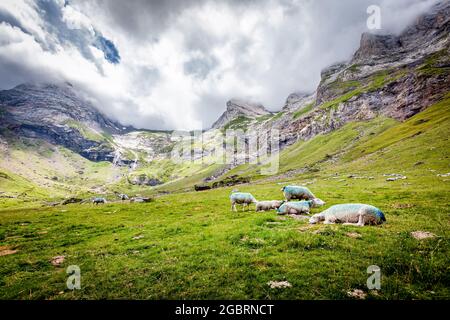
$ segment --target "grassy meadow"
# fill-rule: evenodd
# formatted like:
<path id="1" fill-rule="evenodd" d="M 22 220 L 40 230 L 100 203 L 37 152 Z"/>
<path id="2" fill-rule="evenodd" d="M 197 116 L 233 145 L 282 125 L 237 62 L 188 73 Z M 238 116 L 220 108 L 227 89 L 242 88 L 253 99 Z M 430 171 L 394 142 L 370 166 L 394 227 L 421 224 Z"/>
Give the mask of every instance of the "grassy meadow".
<path id="1" fill-rule="evenodd" d="M 96 206 L 89 203 L 50 207 L 43 204 L 42 199 L 34 202 L 19 203 L 9 199 L 0 199 L 0 299 L 350 299 L 347 292 L 357 289 L 363 290 L 369 299 L 450 299 L 450 293 L 450 177 L 443 175 L 449 172 L 450 100 L 450 96 L 404 123 L 378 117 L 371 122 L 351 123 L 333 132 L 289 147 L 280 153 L 280 170 L 276 176 L 261 176 L 256 166 L 242 165 L 227 173 L 251 177 L 252 183 L 200 192 L 180 192 L 202 178 L 194 174 L 173 184 L 140 190 L 141 194 L 155 195 L 155 201 L 145 204 L 117 202 Z M 334 204 L 353 202 L 368 203 L 378 207 L 386 214 L 387 222 L 379 226 L 309 225 L 307 221 L 278 215 L 274 212 L 230 211 L 229 194 L 233 188 L 252 193 L 257 199 L 282 199 L 281 187 L 287 184 L 307 185 L 327 205 L 311 210 L 316 213 Z M 66 289 L 66 267 L 77 264 L 81 271 L 81 290 Z M 367 269 L 372 264 L 381 268 L 381 290 L 367 290 Z M 411 234 L 415 231 L 433 232 L 434 237 L 417 241 Z M 288 281 L 292 287 L 270 288 L 268 281 Z M 394 173 L 404 175 L 406 179 L 387 181 L 384 175 Z M 12 188 L 14 177 L 0 181 L 1 188 Z M 65 256 L 63 263 L 55 266 L 50 262 L 54 256 Z M 172 193 L 157 195 L 161 190 Z M 120 185 L 122 191 L 127 192 L 125 185 Z"/>

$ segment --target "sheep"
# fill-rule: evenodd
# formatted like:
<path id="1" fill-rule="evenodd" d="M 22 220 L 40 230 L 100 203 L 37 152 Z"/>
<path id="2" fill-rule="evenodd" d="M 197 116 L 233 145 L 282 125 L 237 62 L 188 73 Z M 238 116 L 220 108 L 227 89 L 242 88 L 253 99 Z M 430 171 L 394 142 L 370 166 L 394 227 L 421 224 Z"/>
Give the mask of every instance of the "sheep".
<path id="1" fill-rule="evenodd" d="M 129 200 L 129 199 L 128 195 L 124 194 L 120 194 L 119 193 L 118 198 L 123 201 L 125 200 Z"/>
<path id="2" fill-rule="evenodd" d="M 257 202 L 255 207 L 255 211 L 266 211 L 270 210 L 277 209 L 282 205 L 284 201 L 274 200 L 270 200 L 272 201 L 259 201 Z"/>
<path id="3" fill-rule="evenodd" d="M 140 203 L 144 203 L 153 202 L 154 200 L 153 198 L 149 197 L 132 197 L 130 200 L 130 202 Z"/>
<path id="4" fill-rule="evenodd" d="M 291 199 L 306 200 L 313 200 L 313 207 L 318 207 L 322 206 L 326 203 L 325 202 L 315 196 L 307 187 L 299 186 L 286 186 L 281 189 L 285 197 L 286 201 L 290 201 Z"/>
<path id="5" fill-rule="evenodd" d="M 302 201 L 288 202 L 284 202 L 277 210 L 278 215 L 279 214 L 308 214 L 310 213 L 310 209 L 313 205 L 313 201 L 311 200 L 304 200 Z"/>
<path id="6" fill-rule="evenodd" d="M 386 219 L 382 211 L 379 209 L 373 206 L 365 204 L 338 204 L 340 205 L 335 205 L 320 213 L 312 216 L 309 221 L 310 224 L 314 224 L 322 221 L 326 224 L 342 223 L 345 225 L 363 226 L 367 224 L 374 225 L 383 223 Z"/>
<path id="7" fill-rule="evenodd" d="M 97 205 L 101 203 L 106 204 L 107 202 L 108 201 L 104 198 L 100 197 L 97 197 L 93 199 L 92 203 Z"/>
<path id="8" fill-rule="evenodd" d="M 258 201 L 249 193 L 235 192 L 230 195 L 231 206 L 231 210 L 237 211 L 236 206 L 236 204 L 242 204 L 243 208 L 242 211 L 244 211 L 245 206 L 247 206 L 252 203 L 256 203 Z"/>

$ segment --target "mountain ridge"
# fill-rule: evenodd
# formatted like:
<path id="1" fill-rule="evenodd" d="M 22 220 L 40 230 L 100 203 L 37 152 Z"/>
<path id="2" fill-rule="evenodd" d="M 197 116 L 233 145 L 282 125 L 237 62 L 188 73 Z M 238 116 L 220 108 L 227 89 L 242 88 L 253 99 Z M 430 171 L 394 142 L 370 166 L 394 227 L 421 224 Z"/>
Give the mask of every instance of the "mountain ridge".
<path id="1" fill-rule="evenodd" d="M 234 120 L 238 117 L 255 118 L 266 115 L 271 114 L 262 104 L 247 102 L 241 99 L 230 99 L 226 104 L 227 107 L 225 112 L 212 124 L 211 128 L 216 129 L 222 128 L 229 122 Z"/>

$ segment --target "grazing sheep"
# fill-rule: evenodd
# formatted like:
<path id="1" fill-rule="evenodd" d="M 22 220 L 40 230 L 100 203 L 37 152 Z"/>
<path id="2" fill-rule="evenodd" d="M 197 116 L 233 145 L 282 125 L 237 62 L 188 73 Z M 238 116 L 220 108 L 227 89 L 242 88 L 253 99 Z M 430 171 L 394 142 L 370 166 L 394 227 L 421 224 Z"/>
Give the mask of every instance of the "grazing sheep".
<path id="1" fill-rule="evenodd" d="M 284 201 L 272 200 L 270 201 L 258 201 L 256 204 L 255 211 L 265 211 L 277 209 L 282 205 Z"/>
<path id="2" fill-rule="evenodd" d="M 128 195 L 124 194 L 120 194 L 119 193 L 118 198 L 123 201 L 125 200 L 129 200 L 129 199 Z"/>
<path id="3" fill-rule="evenodd" d="M 104 198 L 100 197 L 97 197 L 93 199 L 92 203 L 97 205 L 101 203 L 104 204 L 108 203 L 106 202 L 108 201 Z"/>
<path id="4" fill-rule="evenodd" d="M 243 211 L 244 211 L 245 206 L 247 206 L 252 203 L 256 203 L 258 201 L 249 193 L 235 192 L 230 195 L 231 206 L 231 210 L 237 211 L 236 206 L 236 204 L 242 204 L 243 208 L 242 212 Z"/>
<path id="5" fill-rule="evenodd" d="M 278 208 L 277 213 L 280 214 L 308 214 L 310 213 L 310 209 L 313 205 L 313 201 L 311 200 L 302 200 L 304 201 L 286 202 L 285 202 Z"/>
<path id="6" fill-rule="evenodd" d="M 315 196 L 307 187 L 299 186 L 286 186 L 281 189 L 282 190 L 285 197 L 286 201 L 290 201 L 291 199 L 306 200 L 313 200 L 313 207 L 318 207 L 322 206 L 326 203 Z"/>
<path id="7" fill-rule="evenodd" d="M 373 206 L 365 204 L 342 204 L 338 205 L 335 205 L 320 213 L 312 216 L 309 221 L 311 225 L 322 221 L 326 224 L 342 223 L 345 225 L 350 225 L 363 226 L 367 224 L 373 225 L 382 223 L 386 220 L 383 212 L 379 209 Z"/>

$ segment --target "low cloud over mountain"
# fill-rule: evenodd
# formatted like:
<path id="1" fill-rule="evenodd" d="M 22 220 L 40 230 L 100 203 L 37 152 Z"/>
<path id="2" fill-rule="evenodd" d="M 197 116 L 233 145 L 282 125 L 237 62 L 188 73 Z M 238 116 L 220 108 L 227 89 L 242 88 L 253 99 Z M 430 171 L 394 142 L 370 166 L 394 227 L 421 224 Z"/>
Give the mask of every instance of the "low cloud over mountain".
<path id="1" fill-rule="evenodd" d="M 430 0 L 401 0 L 293 1 L 152 1 L 10 0 L 0 2 L 0 89 L 9 89 L 23 82 L 70 82 L 88 97 L 93 104 L 104 113 L 124 124 L 142 128 L 163 129 L 188 129 L 209 127 L 224 110 L 226 101 L 235 98 L 259 102 L 271 111 L 280 109 L 289 93 L 314 91 L 320 79 L 320 71 L 327 66 L 338 61 L 349 59 L 359 44 L 360 34 L 366 32 L 367 6 L 374 4 L 381 6 L 382 33 L 398 33 L 421 13 L 438 1 Z"/>

